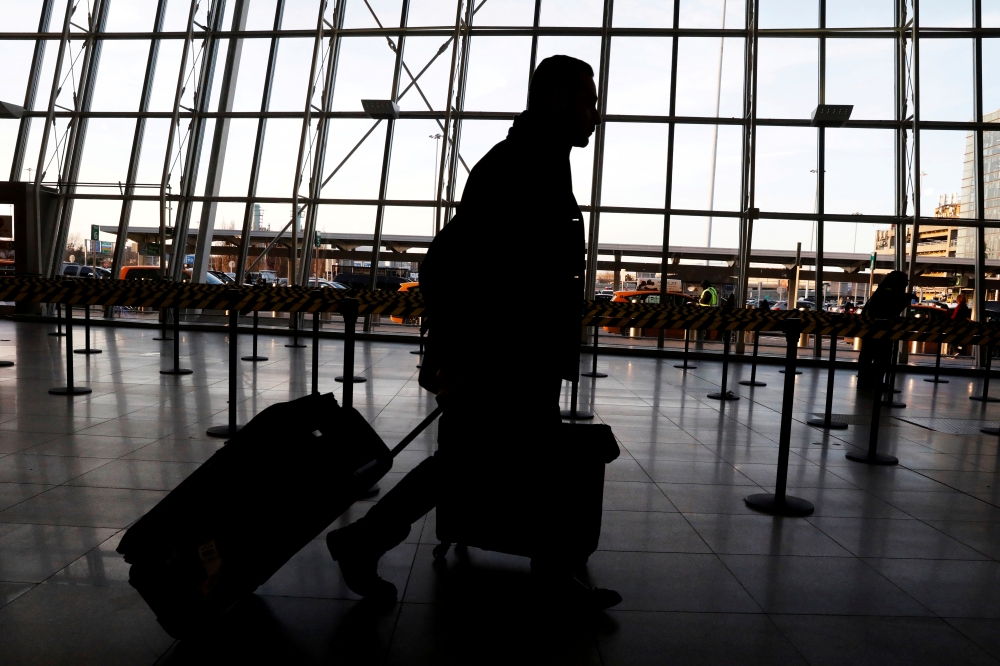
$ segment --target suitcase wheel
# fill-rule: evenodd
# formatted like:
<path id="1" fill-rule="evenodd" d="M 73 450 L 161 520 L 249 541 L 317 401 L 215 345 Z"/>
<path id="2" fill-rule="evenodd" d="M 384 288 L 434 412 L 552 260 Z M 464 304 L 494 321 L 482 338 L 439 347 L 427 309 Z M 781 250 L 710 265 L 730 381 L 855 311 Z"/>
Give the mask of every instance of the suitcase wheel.
<path id="1" fill-rule="evenodd" d="M 443 560 L 446 556 L 450 548 L 451 543 L 447 542 L 442 542 L 433 548 L 433 556 L 435 560 Z"/>

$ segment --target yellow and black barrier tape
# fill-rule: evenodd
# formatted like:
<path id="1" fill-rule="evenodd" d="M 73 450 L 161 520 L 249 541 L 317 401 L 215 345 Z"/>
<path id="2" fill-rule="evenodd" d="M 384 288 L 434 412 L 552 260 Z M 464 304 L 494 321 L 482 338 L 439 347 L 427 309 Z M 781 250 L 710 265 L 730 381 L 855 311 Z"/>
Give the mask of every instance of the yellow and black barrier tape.
<path id="1" fill-rule="evenodd" d="M 318 289 L 300 286 L 246 286 L 210 285 L 163 281 L 93 280 L 74 278 L 13 277 L 0 279 L 0 301 L 9 301 L 84 305 L 221 310 L 237 309 L 241 311 L 338 312 L 346 298 L 357 298 L 359 315 L 420 317 L 425 308 L 421 292 Z M 944 317 L 901 318 L 896 320 L 871 320 L 859 315 L 838 314 L 810 311 L 767 311 L 752 309 L 725 310 L 721 308 L 583 301 L 583 325 L 617 328 L 772 331 L 784 331 L 786 318 L 795 317 L 803 323 L 803 333 L 895 340 L 916 340 L 957 344 L 1000 344 L 1000 324 L 986 324 L 969 321 L 956 322 Z M 509 305 L 493 305 L 500 321 L 529 316 L 518 312 L 510 312 Z"/>

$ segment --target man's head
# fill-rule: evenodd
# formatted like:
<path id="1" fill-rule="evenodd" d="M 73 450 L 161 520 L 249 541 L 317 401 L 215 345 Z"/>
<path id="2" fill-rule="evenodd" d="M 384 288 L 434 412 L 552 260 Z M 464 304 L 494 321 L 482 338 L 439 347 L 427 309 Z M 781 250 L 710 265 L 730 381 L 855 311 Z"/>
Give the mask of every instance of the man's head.
<path id="1" fill-rule="evenodd" d="M 531 78 L 529 89 L 528 109 L 536 116 L 543 118 L 556 131 L 564 134 L 564 138 L 573 146 L 584 147 L 589 143 L 589 138 L 601 121 L 597 106 L 598 99 L 593 70 L 586 62 L 564 55 L 556 55 L 545 59 L 537 66 Z"/>
<path id="2" fill-rule="evenodd" d="M 701 282 L 700 286 L 704 289 L 710 288 L 712 286 L 710 282 L 706 279 Z"/>

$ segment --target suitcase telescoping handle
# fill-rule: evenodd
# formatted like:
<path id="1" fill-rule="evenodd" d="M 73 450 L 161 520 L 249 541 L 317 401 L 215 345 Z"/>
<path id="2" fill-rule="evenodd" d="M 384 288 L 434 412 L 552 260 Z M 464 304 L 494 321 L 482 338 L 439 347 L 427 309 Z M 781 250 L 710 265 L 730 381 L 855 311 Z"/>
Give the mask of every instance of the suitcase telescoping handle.
<path id="1" fill-rule="evenodd" d="M 391 451 L 391 457 L 394 458 L 441 414 L 442 408 L 439 406 L 429 415 L 415 428 L 396 446 Z"/>

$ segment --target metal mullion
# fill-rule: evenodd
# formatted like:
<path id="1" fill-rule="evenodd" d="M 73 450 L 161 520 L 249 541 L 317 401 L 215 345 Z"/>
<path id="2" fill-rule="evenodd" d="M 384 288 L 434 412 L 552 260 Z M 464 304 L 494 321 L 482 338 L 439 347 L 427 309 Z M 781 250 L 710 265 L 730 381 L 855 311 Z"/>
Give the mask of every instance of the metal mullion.
<path id="1" fill-rule="evenodd" d="M 80 170 L 89 122 L 88 118 L 74 117 L 64 160 L 64 172 L 61 179 L 64 184 L 60 188 L 60 193 L 52 245 L 47 266 L 43 270 L 44 275 L 51 277 L 57 273 L 61 265 L 72 216 L 74 201 L 70 196 L 75 190 L 75 184 Z M 81 74 L 74 106 L 76 111 L 88 111 L 92 103 L 103 43 L 100 37 L 106 24 L 110 0 L 103 0 L 94 8 L 97 14 L 92 14 L 88 41 L 85 44 L 87 50 L 81 68 Z"/>
<path id="2" fill-rule="evenodd" d="M 35 44 L 26 89 L 23 107 L 26 111 L 32 111 L 34 106 L 47 42 L 38 38 Z M 18 135 L 16 140 L 9 181 L 14 182 L 22 180 L 21 176 L 29 138 L 32 116 L 26 113 L 21 119 L 19 125 Z M 38 33 L 42 33 L 48 30 L 54 4 L 54 0 L 44 0 L 40 13 Z"/>
<path id="3" fill-rule="evenodd" d="M 445 165 L 447 160 L 447 141 L 451 128 L 453 113 L 453 99 L 456 74 L 457 55 L 462 19 L 463 0 L 457 0 L 454 33 L 452 40 L 452 53 L 446 102 L 443 135 L 445 143 L 440 156 L 440 164 L 438 168 L 437 187 L 435 194 L 435 234 L 441 230 L 442 224 L 442 210 L 443 202 Z M 470 4 L 475 0 L 469 0 Z M 536 0 L 539 4 L 541 0 Z"/>
<path id="4" fill-rule="evenodd" d="M 533 27 L 529 67 L 529 90 L 530 88 L 530 81 L 535 69 L 537 65 L 537 57 L 538 35 L 535 31 L 539 28 L 542 0 L 535 0 L 533 19 Z M 527 101 L 526 106 L 527 109 Z"/>
<path id="5" fill-rule="evenodd" d="M 900 248 L 905 242 L 905 226 L 902 221 L 906 214 L 907 203 L 906 162 L 907 147 L 905 121 L 907 115 L 906 92 L 906 35 L 905 30 L 906 22 L 906 0 L 896 0 L 894 9 L 897 28 L 896 45 L 894 56 L 894 83 L 896 102 L 896 137 L 894 154 L 895 160 L 895 209 L 896 219 L 894 223 L 896 243 L 894 250 L 894 266 L 897 271 L 903 269 Z"/>
<path id="6" fill-rule="evenodd" d="M 195 252 L 195 261 L 192 267 L 192 282 L 202 283 L 206 281 L 218 203 L 210 199 L 208 204 L 202 206 Z M 231 120 L 226 117 L 215 122 L 212 145 L 209 158 L 205 189 L 206 197 L 216 197 L 220 190 L 226 155 Z M 220 111 L 230 111 L 233 105 L 243 46 L 243 38 L 229 40 L 227 52 L 220 89 L 220 96 L 218 106 Z M 233 17 L 234 32 L 237 27 L 245 27 L 249 6 L 249 0 L 236 0 Z"/>
<path id="7" fill-rule="evenodd" d="M 385 206 L 383 202 L 386 196 L 391 159 L 392 146 L 394 135 L 395 122 L 394 118 L 387 118 L 386 123 L 386 131 L 379 189 L 379 203 L 376 209 L 376 216 L 373 237 L 373 245 L 369 283 L 369 289 L 373 291 L 377 289 L 377 273 L 384 219 Z M 395 59 L 391 92 L 391 99 L 394 103 L 398 99 L 399 87 L 402 71 L 403 54 L 405 46 L 405 37 L 401 35 L 398 39 Z M 402 0 L 400 20 L 400 26 L 406 26 L 408 20 L 409 0 Z M 366 315 L 364 323 L 364 330 L 369 331 L 371 327 L 371 318 Z"/>
<path id="8" fill-rule="evenodd" d="M 69 39 L 71 20 L 74 9 L 72 2 L 68 0 L 66 8 L 62 33 L 57 54 L 49 100 L 38 157 L 33 187 L 35 213 L 35 253 L 36 269 L 39 275 L 44 274 L 43 258 L 40 190 L 42 181 L 49 136 L 54 119 L 55 102 L 60 90 L 60 77 L 66 49 Z"/>
<path id="9" fill-rule="evenodd" d="M 988 320 L 985 308 L 985 268 L 987 259 L 985 237 L 985 184 L 984 133 L 982 129 L 976 129 L 974 135 L 973 149 L 974 155 L 975 216 L 977 223 L 977 238 L 975 258 L 975 307 L 973 315 L 976 321 L 984 322 Z M 974 117 L 977 122 L 982 122 L 984 118 L 983 89 L 983 58 L 982 37 L 977 37 L 974 41 Z M 982 28 L 982 0 L 973 0 L 974 27 Z"/>
<path id="10" fill-rule="evenodd" d="M 824 240 L 825 187 L 826 127 L 817 127 L 817 159 L 816 212 L 819 217 L 816 222 L 816 250 L 814 262 L 814 296 L 816 303 L 816 311 L 821 312 L 824 304 L 823 281 L 823 258 Z M 818 104 L 825 104 L 826 62 L 826 40 L 821 36 L 818 40 Z M 819 22 L 821 28 L 826 28 L 826 0 L 818 0 Z M 816 335 L 814 339 L 815 345 L 815 357 L 822 356 L 821 335 Z"/>
<path id="11" fill-rule="evenodd" d="M 594 156 L 592 176 L 591 207 L 589 222 L 585 276 L 583 298 L 592 298 L 596 289 L 597 249 L 599 241 L 600 209 L 604 149 L 606 132 L 603 122 L 596 127 L 594 139 Z M 604 0 L 604 8 L 602 26 L 601 51 L 599 69 L 598 112 L 602 119 L 606 112 L 611 39 L 608 32 L 613 20 L 613 0 Z"/>
<path id="12" fill-rule="evenodd" d="M 445 225 L 453 217 L 457 192 L 456 173 L 460 147 L 465 94 L 467 86 L 467 76 L 471 43 L 471 34 L 475 12 L 475 0 L 470 0 L 466 8 L 466 16 L 461 43 L 461 57 L 457 76 L 455 98 L 455 115 L 453 122 L 448 170 L 448 181 L 445 215 L 442 221 Z M 442 152 L 449 147 L 447 143 L 448 139 L 446 134 L 442 148 Z"/>
<path id="13" fill-rule="evenodd" d="M 183 94 L 188 55 L 193 40 L 194 18 L 198 4 L 198 0 L 190 0 L 189 14 L 187 26 L 187 36 L 183 44 L 171 120 L 169 128 L 160 188 L 159 224 L 160 228 L 159 240 L 160 248 L 159 265 L 161 278 L 166 276 L 166 198 L 171 174 L 170 169 L 174 138 L 179 122 L 180 102 Z M 176 246 L 173 253 L 176 258 Z"/>
<path id="14" fill-rule="evenodd" d="M 747 286 L 752 249 L 753 222 L 760 215 L 755 206 L 755 170 L 758 80 L 758 59 L 759 43 L 758 34 L 759 12 L 759 0 L 747 0 L 746 10 L 748 15 L 752 12 L 752 23 L 748 21 L 749 34 L 745 48 L 745 57 L 749 56 L 749 62 L 745 64 L 745 84 L 749 97 L 745 111 L 749 114 L 746 126 L 746 154 L 743 158 L 746 177 L 746 202 L 743 217 L 742 255 L 740 259 L 739 305 L 745 307 Z"/>
<path id="15" fill-rule="evenodd" d="M 187 150 L 182 177 L 180 182 L 181 190 L 174 230 L 174 252 L 171 259 L 170 271 L 173 279 L 180 282 L 183 278 L 183 258 L 185 254 L 192 207 L 192 197 L 196 189 L 203 145 L 206 120 L 204 115 L 209 106 L 218 52 L 219 37 L 225 12 L 225 0 L 213 0 L 209 10 L 209 29 L 205 34 L 203 45 L 203 58 L 200 72 L 196 85 L 196 95 L 189 133 Z M 178 243 L 183 238 L 183 246 L 179 248 Z"/>
<path id="16" fill-rule="evenodd" d="M 301 210 L 298 204 L 306 146 L 309 136 L 311 121 L 312 102 L 315 92 L 315 80 L 318 60 L 321 51 L 324 32 L 324 15 L 327 5 L 327 0 L 320 0 L 317 23 L 313 36 L 314 44 L 307 87 L 305 104 L 293 185 L 293 197 L 291 226 L 292 230 L 291 241 L 293 250 L 289 254 L 288 285 L 295 285 L 297 278 L 297 267 L 299 243 L 298 221 Z"/>
<path id="17" fill-rule="evenodd" d="M 146 121 L 145 117 L 137 117 L 136 124 L 119 221 L 117 238 L 121 239 L 126 235 L 130 220 L 133 199 L 143 143 Z M 139 106 L 139 111 L 144 112 L 148 110 L 152 92 L 158 55 L 160 39 L 151 40 Z M 112 279 L 118 279 L 124 260 L 125 243 L 118 242 L 115 247 L 112 264 Z M 154 21 L 154 33 L 161 31 L 164 21 L 168 0 L 159 0 Z"/>
<path id="18" fill-rule="evenodd" d="M 912 79 L 913 114 L 913 152 L 911 178 L 913 179 L 913 218 L 911 232 L 910 251 L 908 271 L 908 281 L 912 287 L 916 272 L 916 263 L 918 252 L 921 196 L 922 192 L 920 173 L 920 151 L 921 139 L 919 126 L 920 112 L 920 65 L 919 42 L 919 2 L 914 2 L 913 11 L 913 29 L 911 73 Z M 906 355 L 906 345 L 902 345 L 901 356 Z M 897 244 L 901 243 L 898 236 Z"/>
<path id="19" fill-rule="evenodd" d="M 666 303 L 667 287 L 667 274 L 669 263 L 669 250 L 671 226 L 671 213 L 666 211 L 663 216 L 662 239 L 660 298 L 661 305 Z M 676 123 L 669 123 L 668 128 L 664 208 L 668 211 L 672 208 L 672 196 L 675 138 Z M 675 35 L 671 40 L 671 61 L 668 109 L 671 117 L 675 116 L 676 109 L 679 38 Z M 679 24 L 680 0 L 673 0 L 673 25 L 675 29 Z M 662 349 L 664 345 L 664 331 L 660 329 L 657 336 L 657 347 Z M 620 275 L 615 275 L 613 284 L 618 285 Z M 598 252 L 595 252 L 595 261 L 599 252 L 599 241 L 592 244 L 598 247 Z"/>
<path id="20" fill-rule="evenodd" d="M 320 115 L 317 130 L 317 141 L 313 150 L 313 166 L 309 184 L 309 199 L 306 205 L 306 221 L 304 237 L 301 276 L 300 280 L 302 284 L 308 284 L 310 270 L 309 269 L 313 256 L 314 238 L 316 230 L 319 207 L 316 201 L 321 192 L 330 123 L 327 117 Z M 328 112 L 332 104 L 339 62 L 340 44 L 339 31 L 343 26 L 345 13 L 344 8 L 345 0 L 341 0 L 334 6 L 333 31 L 330 38 L 329 52 L 321 105 L 323 112 Z"/>

